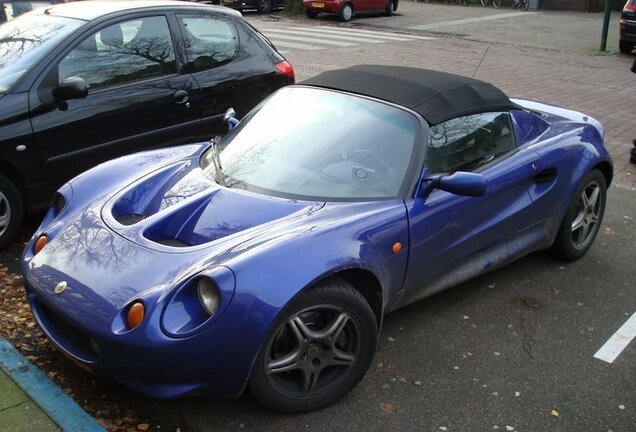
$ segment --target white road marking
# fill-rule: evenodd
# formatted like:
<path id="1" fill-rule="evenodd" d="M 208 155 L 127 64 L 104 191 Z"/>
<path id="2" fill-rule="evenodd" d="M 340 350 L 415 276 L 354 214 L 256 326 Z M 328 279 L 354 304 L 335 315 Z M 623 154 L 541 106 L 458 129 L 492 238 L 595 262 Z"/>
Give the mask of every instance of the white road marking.
<path id="1" fill-rule="evenodd" d="M 268 38 L 277 48 L 280 47 L 297 49 L 302 50 L 322 50 L 326 48 L 321 47 L 310 45 L 292 43 L 287 41 L 278 40 L 274 38 L 268 36 Z"/>
<path id="2" fill-rule="evenodd" d="M 383 43 L 388 41 L 371 40 L 366 38 L 347 37 L 331 35 L 321 35 L 314 41 L 320 44 L 321 40 L 328 39 L 342 40 L 345 39 L 348 41 L 370 43 Z M 303 31 L 290 30 L 268 29 L 261 29 L 260 31 L 265 34 L 269 38 L 270 33 L 273 36 L 280 34 L 305 35 L 306 37 L 307 33 Z"/>
<path id="3" fill-rule="evenodd" d="M 389 33 L 359 30 L 347 28 L 345 28 L 311 27 L 313 28 L 301 27 L 290 27 L 291 30 L 302 30 L 308 33 L 329 34 L 340 35 L 346 38 L 352 36 L 356 36 L 368 38 L 381 39 L 391 41 L 407 41 L 415 39 L 424 39 L 429 40 L 434 38 L 430 37 L 414 36 L 402 34 Z"/>
<path id="4" fill-rule="evenodd" d="M 517 17 L 526 17 L 533 16 L 538 12 L 514 12 L 510 13 L 505 13 L 486 16 L 462 19 L 435 23 L 408 27 L 412 29 L 423 30 L 427 30 L 436 29 L 441 27 L 454 26 L 473 23 L 478 22 L 501 19 Z"/>
<path id="5" fill-rule="evenodd" d="M 279 40 L 288 40 L 302 42 L 307 42 L 317 44 L 321 44 L 337 46 L 344 47 L 357 45 L 352 43 L 347 42 L 330 40 L 324 40 L 313 38 L 301 37 L 294 35 L 268 33 L 273 37 Z"/>
<path id="6" fill-rule="evenodd" d="M 636 311 L 610 338 L 594 355 L 594 357 L 609 363 L 611 364 L 621 353 L 636 336 Z"/>

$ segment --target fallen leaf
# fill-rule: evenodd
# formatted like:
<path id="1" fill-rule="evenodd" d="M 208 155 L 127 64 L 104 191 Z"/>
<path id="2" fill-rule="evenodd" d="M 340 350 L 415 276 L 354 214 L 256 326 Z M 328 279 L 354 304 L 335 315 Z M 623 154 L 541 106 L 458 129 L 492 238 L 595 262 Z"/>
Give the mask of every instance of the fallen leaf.
<path id="1" fill-rule="evenodd" d="M 395 407 L 393 404 L 389 403 L 382 403 L 381 406 L 381 408 L 385 413 L 390 414 L 394 413 L 395 409 Z"/>
<path id="2" fill-rule="evenodd" d="M 554 409 L 551 411 L 551 415 L 554 417 L 559 417 L 559 413 L 555 410 Z"/>
<path id="3" fill-rule="evenodd" d="M 142 432 L 147 431 L 149 430 L 150 426 L 148 423 L 142 423 L 138 425 L 137 424 L 137 429 Z"/>

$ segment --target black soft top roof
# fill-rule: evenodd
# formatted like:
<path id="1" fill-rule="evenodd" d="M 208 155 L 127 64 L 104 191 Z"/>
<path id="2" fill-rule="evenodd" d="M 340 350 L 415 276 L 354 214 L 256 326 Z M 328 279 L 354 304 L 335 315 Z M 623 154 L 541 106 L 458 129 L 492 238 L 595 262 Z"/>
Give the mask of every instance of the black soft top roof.
<path id="1" fill-rule="evenodd" d="M 322 87 L 349 92 L 376 98 L 407 107 L 419 113 L 432 125 L 438 124 L 452 118 L 482 112 L 519 109 L 503 92 L 493 85 L 475 79 L 443 72 L 406 67 L 371 65 L 361 65 L 343 69 L 324 72 L 300 84 Z"/>

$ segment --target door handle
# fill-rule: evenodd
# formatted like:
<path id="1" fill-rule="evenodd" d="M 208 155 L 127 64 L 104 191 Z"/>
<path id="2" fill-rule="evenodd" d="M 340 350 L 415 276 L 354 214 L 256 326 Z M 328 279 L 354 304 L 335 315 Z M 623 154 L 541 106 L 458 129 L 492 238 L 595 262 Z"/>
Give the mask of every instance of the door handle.
<path id="1" fill-rule="evenodd" d="M 555 178 L 557 173 L 555 168 L 549 168 L 543 170 L 534 176 L 533 179 L 534 183 L 539 184 L 545 183 L 551 181 Z"/>
<path id="2" fill-rule="evenodd" d="M 174 99 L 177 104 L 183 104 L 187 102 L 188 102 L 189 97 L 189 93 L 187 91 L 183 90 L 179 90 L 174 93 Z"/>

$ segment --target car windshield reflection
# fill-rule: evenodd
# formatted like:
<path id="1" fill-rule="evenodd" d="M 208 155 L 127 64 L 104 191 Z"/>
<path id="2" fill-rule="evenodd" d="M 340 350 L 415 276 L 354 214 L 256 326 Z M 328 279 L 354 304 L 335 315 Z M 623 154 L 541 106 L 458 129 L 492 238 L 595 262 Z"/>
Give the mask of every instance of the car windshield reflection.
<path id="1" fill-rule="evenodd" d="M 217 181 L 221 175 L 225 185 L 270 195 L 306 199 L 331 200 L 383 199 L 399 196 L 410 165 L 420 125 L 415 116 L 406 111 L 390 105 L 357 96 L 313 88 L 291 87 L 279 91 L 253 111 L 219 143 L 221 173 L 217 172 L 213 147 L 202 157 L 202 168 Z"/>
<path id="2" fill-rule="evenodd" d="M 6 92 L 42 57 L 53 47 L 57 45 L 62 39 L 84 23 L 82 21 L 59 17 L 33 14 L 25 14 L 9 22 L 0 25 L 0 93 Z"/>

